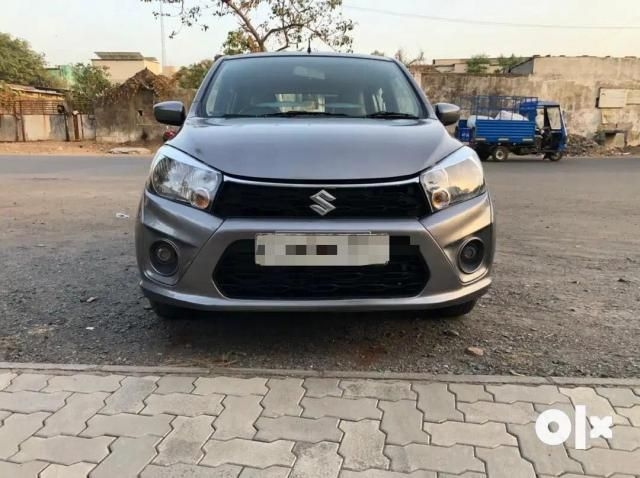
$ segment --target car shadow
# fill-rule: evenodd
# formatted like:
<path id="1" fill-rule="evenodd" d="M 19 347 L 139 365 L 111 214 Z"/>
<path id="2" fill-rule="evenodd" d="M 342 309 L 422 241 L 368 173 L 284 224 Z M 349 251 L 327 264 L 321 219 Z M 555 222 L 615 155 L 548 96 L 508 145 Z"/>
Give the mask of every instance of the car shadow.
<path id="1" fill-rule="evenodd" d="M 166 354 L 178 360 L 182 357 L 191 364 L 206 366 L 217 365 L 267 367 L 276 362 L 287 364 L 287 367 L 312 369 L 318 365 L 325 368 L 343 368 L 347 365 L 360 369 L 374 369 L 394 362 L 397 355 L 406 355 L 408 349 L 416 348 L 420 354 L 442 346 L 453 337 L 448 337 L 445 332 L 456 326 L 461 327 L 460 318 L 440 318 L 437 313 L 421 311 L 384 311 L 385 312 L 309 313 L 292 312 L 242 313 L 238 312 L 220 313 L 207 313 L 197 312 L 190 317 L 176 320 L 164 321 L 166 332 Z M 425 321 L 430 321 L 426 328 Z"/>

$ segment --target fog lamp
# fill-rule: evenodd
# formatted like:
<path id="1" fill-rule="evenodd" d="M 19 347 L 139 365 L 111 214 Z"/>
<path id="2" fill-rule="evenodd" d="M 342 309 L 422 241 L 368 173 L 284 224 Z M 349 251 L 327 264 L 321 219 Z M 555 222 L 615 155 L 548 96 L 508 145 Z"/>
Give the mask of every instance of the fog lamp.
<path id="1" fill-rule="evenodd" d="M 465 273 L 470 274 L 476 271 L 481 265 L 484 259 L 485 251 L 484 243 L 480 239 L 474 238 L 469 240 L 463 244 L 459 251 L 458 260 L 460 269 Z"/>
<path id="2" fill-rule="evenodd" d="M 151 246 L 150 253 L 151 262 L 155 270 L 162 275 L 172 275 L 176 272 L 178 264 L 178 255 L 174 246 L 166 241 L 157 241 Z"/>

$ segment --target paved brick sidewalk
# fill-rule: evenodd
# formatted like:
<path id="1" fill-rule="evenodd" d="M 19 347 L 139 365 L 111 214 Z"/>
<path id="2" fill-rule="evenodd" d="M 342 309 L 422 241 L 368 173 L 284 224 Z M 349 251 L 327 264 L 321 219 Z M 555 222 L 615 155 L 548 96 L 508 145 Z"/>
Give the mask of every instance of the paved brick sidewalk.
<path id="1" fill-rule="evenodd" d="M 354 478 L 500 478 L 597 477 L 632 478 L 640 476 L 640 388 L 541 385 L 451 383 L 435 381 L 389 381 L 356 379 L 263 377 L 237 378 L 224 376 L 190 377 L 181 375 L 145 376 L 106 374 L 61 374 L 21 370 L 16 373 L 0 371 L 0 478 L 74 478 L 78 477 L 141 478 L 278 478 L 331 477 Z M 613 438 L 587 439 L 588 450 L 575 450 L 573 435 L 564 446 L 545 446 L 535 436 L 534 423 L 541 412 L 552 407 L 573 416 L 573 405 L 586 405 L 589 415 L 614 416 Z"/>

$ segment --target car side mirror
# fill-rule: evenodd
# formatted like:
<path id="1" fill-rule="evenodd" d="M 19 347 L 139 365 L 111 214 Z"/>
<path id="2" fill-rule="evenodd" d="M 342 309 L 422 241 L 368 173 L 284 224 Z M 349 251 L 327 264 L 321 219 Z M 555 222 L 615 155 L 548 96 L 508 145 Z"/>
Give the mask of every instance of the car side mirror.
<path id="1" fill-rule="evenodd" d="M 454 104 L 446 103 L 438 103 L 434 105 L 437 118 L 446 126 L 454 124 L 460 119 L 460 108 Z"/>
<path id="2" fill-rule="evenodd" d="M 155 119 L 160 123 L 176 126 L 181 126 L 184 122 L 186 118 L 186 111 L 183 103 L 179 101 L 165 101 L 154 105 L 153 110 Z"/>

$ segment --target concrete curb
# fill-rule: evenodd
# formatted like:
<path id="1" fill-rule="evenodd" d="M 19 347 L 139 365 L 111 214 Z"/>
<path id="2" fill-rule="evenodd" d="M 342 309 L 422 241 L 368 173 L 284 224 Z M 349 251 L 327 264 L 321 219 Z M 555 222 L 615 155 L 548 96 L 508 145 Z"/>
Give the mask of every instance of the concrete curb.
<path id="1" fill-rule="evenodd" d="M 640 378 L 559 377 L 548 377 L 473 375 L 440 375 L 421 373 L 374 372 L 366 371 L 333 371 L 249 368 L 157 366 L 129 366 L 107 365 L 69 364 L 0 362 L 0 372 L 45 372 L 49 374 L 67 374 L 75 372 L 104 374 L 109 373 L 136 375 L 175 375 L 198 376 L 246 376 L 356 379 L 385 380 L 402 380 L 453 383 L 502 384 L 537 385 L 548 384 L 562 386 L 607 386 L 640 387 Z"/>

